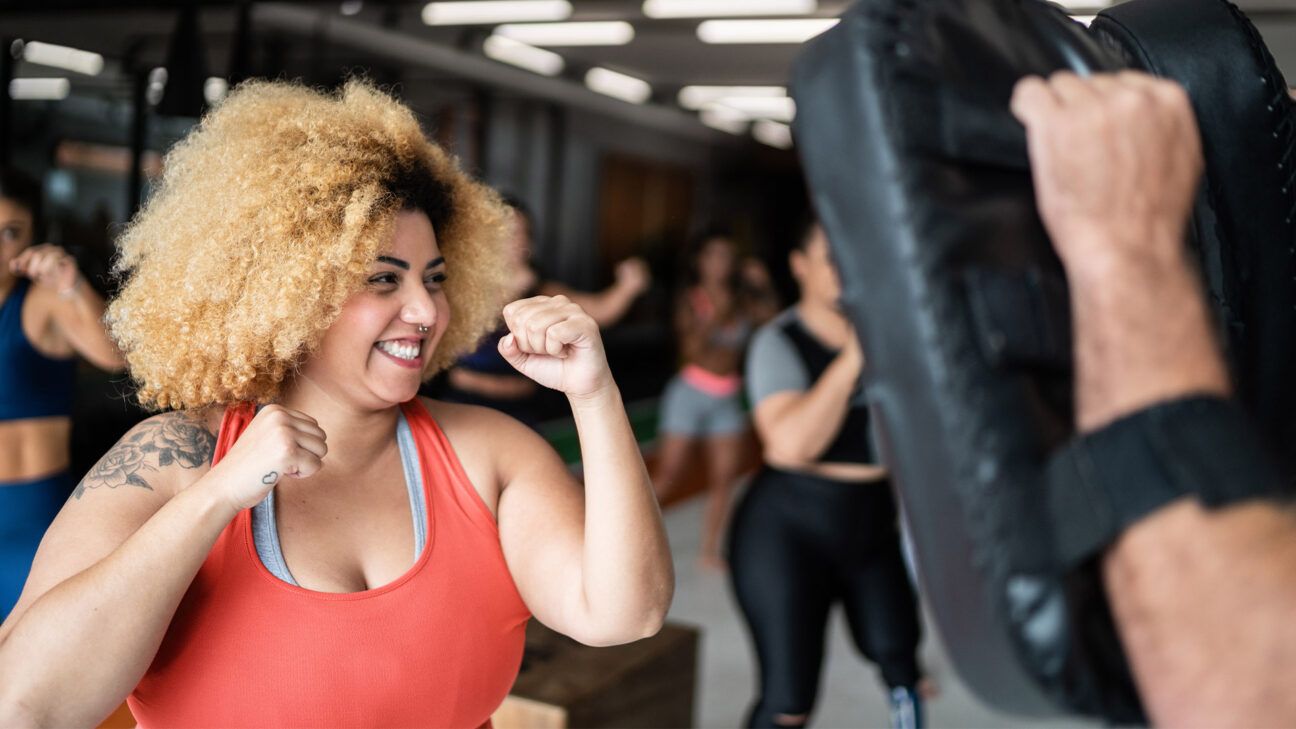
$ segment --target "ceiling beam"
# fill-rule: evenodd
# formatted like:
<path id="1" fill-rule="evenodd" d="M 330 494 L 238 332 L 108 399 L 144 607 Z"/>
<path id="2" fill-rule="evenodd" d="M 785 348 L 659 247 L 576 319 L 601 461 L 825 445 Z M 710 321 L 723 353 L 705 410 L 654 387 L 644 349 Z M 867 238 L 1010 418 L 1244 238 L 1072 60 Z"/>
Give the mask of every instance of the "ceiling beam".
<path id="1" fill-rule="evenodd" d="M 387 60 L 438 71 L 484 86 L 557 103 L 561 105 L 619 119 L 632 124 L 711 144 L 737 144 L 737 138 L 705 126 L 691 113 L 657 104 L 631 104 L 598 94 L 571 80 L 541 76 L 450 47 L 425 41 L 410 35 L 324 12 L 278 3 L 267 3 L 254 6 L 254 26 L 259 30 L 271 29 L 327 41 Z"/>

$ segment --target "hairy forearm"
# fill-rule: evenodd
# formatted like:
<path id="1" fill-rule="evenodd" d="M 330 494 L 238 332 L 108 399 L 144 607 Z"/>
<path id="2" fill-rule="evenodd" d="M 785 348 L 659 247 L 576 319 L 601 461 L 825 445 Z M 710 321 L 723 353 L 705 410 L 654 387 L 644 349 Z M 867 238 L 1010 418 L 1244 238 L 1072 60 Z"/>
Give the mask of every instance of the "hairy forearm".
<path id="1" fill-rule="evenodd" d="M 0 643 L 0 726 L 93 726 L 107 716 L 135 686 L 153 658 L 180 601 L 219 534 L 233 516 L 232 511 L 195 486 L 174 497 L 109 556 L 50 590 L 30 606 Z"/>
<path id="2" fill-rule="evenodd" d="M 1296 604 L 1296 589 L 1290 577 L 1296 570 L 1296 520 L 1272 505 L 1244 505 L 1216 512 L 1205 512 L 1195 500 L 1184 499 L 1133 524 L 1104 557 L 1103 567 L 1111 605 L 1141 693 L 1154 723 L 1166 725 L 1251 726 L 1284 725 L 1296 722 L 1296 699 L 1286 688 L 1287 678 L 1296 667 L 1296 628 L 1290 619 Z M 1072 278 L 1077 377 L 1077 422 L 1083 433 L 1150 405 L 1194 394 L 1228 395 L 1230 386 L 1197 277 L 1182 257 L 1182 247 L 1167 239 L 1141 250 L 1163 251 L 1162 256 L 1138 254 L 1068 272 Z"/>
<path id="3" fill-rule="evenodd" d="M 1296 694 L 1289 689 L 1290 676 L 1296 673 L 1296 623 L 1292 619 L 1296 603 L 1296 516 L 1270 504 L 1246 504 L 1215 512 L 1208 512 L 1185 499 L 1142 520 L 1124 534 L 1104 558 L 1104 574 L 1110 602 L 1143 699 L 1153 723 L 1166 726 L 1257 727 L 1296 725 Z"/>
<path id="4" fill-rule="evenodd" d="M 637 639 L 657 632 L 669 606 L 674 590 L 673 566 L 659 507 L 618 390 L 614 386 L 587 399 L 570 399 L 581 446 L 585 486 L 585 524 L 581 571 L 582 605 L 596 642 L 617 643 Z"/>
<path id="5" fill-rule="evenodd" d="M 1131 254 L 1107 262 L 1095 257 L 1094 262 L 1070 266 L 1075 349 L 1077 425 L 1082 432 L 1090 431 L 1150 405 L 1196 393 L 1226 395 L 1231 392 L 1227 372 L 1215 337 L 1199 280 L 1184 258 L 1182 244 L 1162 243 L 1143 246 L 1153 250 L 1170 250 L 1164 254 Z"/>
<path id="6" fill-rule="evenodd" d="M 778 418 L 761 432 L 765 460 L 773 466 L 793 468 L 804 466 L 817 460 L 830 446 L 842 427 L 858 382 L 859 367 L 840 354 L 829 366 L 811 388 L 779 414 Z"/>

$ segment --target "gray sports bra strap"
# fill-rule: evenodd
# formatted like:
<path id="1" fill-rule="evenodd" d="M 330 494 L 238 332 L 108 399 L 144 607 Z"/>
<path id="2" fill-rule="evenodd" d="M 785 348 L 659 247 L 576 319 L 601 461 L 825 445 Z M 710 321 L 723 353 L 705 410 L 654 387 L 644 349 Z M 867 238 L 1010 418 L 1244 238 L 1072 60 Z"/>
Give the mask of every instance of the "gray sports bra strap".
<path id="1" fill-rule="evenodd" d="M 418 559 L 425 547 L 427 535 L 427 515 L 422 476 L 418 454 L 411 430 L 404 413 L 400 411 L 397 426 L 397 440 L 412 513 L 414 541 L 414 560 Z M 251 515 L 254 544 L 259 558 L 268 571 L 279 579 L 293 585 L 298 585 L 284 559 L 275 516 L 275 490 L 271 489 L 263 501 L 254 506 Z"/>

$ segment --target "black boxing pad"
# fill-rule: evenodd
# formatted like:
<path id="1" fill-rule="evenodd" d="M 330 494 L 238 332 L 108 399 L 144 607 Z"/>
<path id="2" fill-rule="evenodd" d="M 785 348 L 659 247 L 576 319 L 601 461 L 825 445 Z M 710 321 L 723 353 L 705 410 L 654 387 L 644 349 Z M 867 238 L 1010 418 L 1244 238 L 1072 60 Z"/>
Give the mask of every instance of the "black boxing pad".
<path id="1" fill-rule="evenodd" d="M 1189 93 L 1201 132 L 1205 165 L 1204 183 L 1192 214 L 1192 238 L 1218 319 L 1239 401 L 1253 417 L 1291 479 L 1296 475 L 1296 302 L 1296 111 L 1286 82 L 1255 27 L 1236 6 L 1226 0 L 1134 0 L 1102 11 L 1089 28 L 1094 37 L 1139 69 L 1179 82 Z"/>
<path id="2" fill-rule="evenodd" d="M 860 335 L 868 361 L 868 389 L 882 446 L 912 538 L 920 581 L 938 629 L 959 674 L 981 699 L 1003 710 L 1044 716 L 1065 709 L 1130 724 L 1144 719 L 1093 562 L 1075 570 L 1059 563 L 1041 484 L 1048 455 L 1073 435 L 1068 304 L 1062 270 L 1036 212 L 1023 130 L 1008 111 L 1012 88 L 1022 76 L 1068 69 L 1084 72 L 1118 69 L 1123 63 L 1056 7 L 1032 0 L 859 0 L 831 30 L 810 43 L 795 65 L 792 90 L 799 109 L 794 130 L 817 213 L 826 229 L 843 281 L 845 306 Z"/>

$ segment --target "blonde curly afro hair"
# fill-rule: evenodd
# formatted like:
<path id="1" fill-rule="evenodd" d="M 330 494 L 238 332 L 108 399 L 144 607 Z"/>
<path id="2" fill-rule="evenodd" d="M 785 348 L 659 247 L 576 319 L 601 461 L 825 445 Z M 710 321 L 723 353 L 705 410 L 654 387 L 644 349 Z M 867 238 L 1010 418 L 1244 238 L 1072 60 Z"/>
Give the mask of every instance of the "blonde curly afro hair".
<path id="1" fill-rule="evenodd" d="M 161 186 L 120 237 L 116 270 L 125 283 L 106 313 L 111 332 L 125 355 L 142 404 L 154 408 L 196 408 L 245 401 L 268 403 L 277 399 L 287 376 L 313 352 L 349 297 L 363 288 L 372 263 L 391 239 L 396 212 L 405 209 L 423 210 L 432 222 L 449 274 L 444 286 L 453 316 L 424 376 L 428 377 L 474 346 L 497 322 L 504 299 L 505 245 L 511 214 L 492 190 L 470 179 L 442 149 L 426 138 L 410 109 L 366 82 L 354 80 L 332 96 L 288 82 L 249 82 L 240 86 L 167 155 Z"/>

